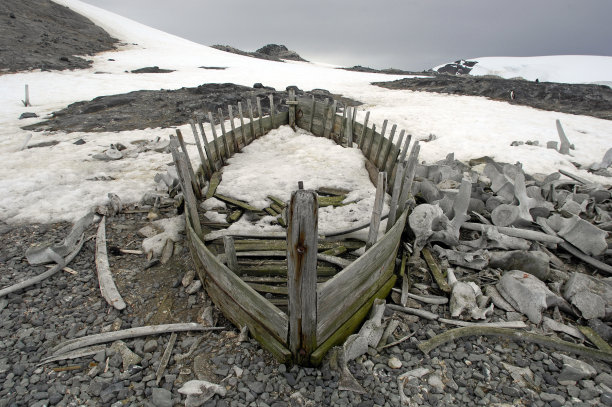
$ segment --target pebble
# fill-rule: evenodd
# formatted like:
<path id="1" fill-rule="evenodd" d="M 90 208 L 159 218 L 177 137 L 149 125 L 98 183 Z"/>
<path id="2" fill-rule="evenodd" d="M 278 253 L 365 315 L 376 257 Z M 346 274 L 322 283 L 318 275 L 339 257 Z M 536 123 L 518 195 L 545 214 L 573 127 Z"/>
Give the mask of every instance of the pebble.
<path id="1" fill-rule="evenodd" d="M 392 369 L 400 369 L 402 366 L 402 362 L 396 357 L 391 357 L 388 361 L 388 366 Z"/>

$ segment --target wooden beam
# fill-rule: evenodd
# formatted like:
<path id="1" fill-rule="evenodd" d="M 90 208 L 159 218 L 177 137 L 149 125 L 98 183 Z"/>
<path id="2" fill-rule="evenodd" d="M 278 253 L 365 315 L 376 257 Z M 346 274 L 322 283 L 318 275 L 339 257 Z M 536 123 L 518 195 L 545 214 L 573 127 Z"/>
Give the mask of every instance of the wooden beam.
<path id="1" fill-rule="evenodd" d="M 275 119 L 275 114 L 274 101 L 273 94 L 270 94 L 269 97 L 270 108 L 271 128 L 272 129 L 276 128 Z"/>
<path id="2" fill-rule="evenodd" d="M 309 126 L 308 130 L 312 133 L 312 130 L 315 113 L 316 107 L 315 98 L 313 94 L 312 98 L 312 102 L 311 113 L 309 122 Z"/>
<path id="3" fill-rule="evenodd" d="M 382 148 L 385 140 L 385 135 L 388 122 L 388 121 L 389 120 L 385 119 L 381 130 L 380 139 L 374 158 L 372 161 L 380 170 L 380 156 L 382 152 Z"/>
<path id="4" fill-rule="evenodd" d="M 288 92 L 289 117 L 289 126 L 293 128 L 295 132 L 295 119 L 296 107 L 295 100 L 295 92 L 293 88 L 290 88 Z"/>
<path id="5" fill-rule="evenodd" d="M 234 153 L 239 152 L 239 146 L 240 140 L 237 135 L 236 132 L 235 123 L 234 125 L 233 109 L 231 105 L 228 105 L 228 113 L 230 122 L 232 139 L 234 151 Z"/>
<path id="6" fill-rule="evenodd" d="M 228 235 L 223 237 L 224 246 L 224 250 L 227 261 L 227 266 L 230 270 L 234 271 L 238 271 L 238 262 L 235 249 L 234 243 L 234 239 Z"/>
<path id="7" fill-rule="evenodd" d="M 376 135 L 376 126 L 374 123 L 371 130 L 371 135 L 365 153 L 366 158 L 372 161 L 371 155 L 372 147 L 375 135 Z"/>
<path id="8" fill-rule="evenodd" d="M 398 140 L 395 146 L 395 151 L 390 160 L 391 166 L 388 172 L 390 174 L 389 185 L 393 185 L 395 180 L 396 174 L 394 171 L 399 161 L 398 159 L 401 153 L 402 144 L 405 134 L 405 130 L 401 130 L 399 136 Z"/>
<path id="9" fill-rule="evenodd" d="M 194 229 L 200 237 L 202 234 L 199 217 L 197 209 L 197 200 L 193 190 L 190 186 L 193 184 L 190 177 L 186 162 L 186 156 L 178 152 L 176 155 L 177 158 L 175 164 L 180 170 L 180 174 L 185 178 L 183 184 L 184 186 L 183 191 L 185 199 L 185 205 Z"/>
<path id="10" fill-rule="evenodd" d="M 252 139 L 251 141 L 257 138 L 255 128 L 252 103 L 250 99 L 247 99 L 248 112 L 249 114 L 250 124 Z"/>
<path id="11" fill-rule="evenodd" d="M 199 137 L 195 124 L 196 123 L 192 120 L 188 120 L 191 127 L 198 150 L 201 162 L 201 165 L 203 169 L 206 174 L 206 179 L 210 179 L 212 173 L 210 169 L 207 164 Z"/>
<path id="12" fill-rule="evenodd" d="M 351 118 L 350 120 L 350 117 L 352 113 L 352 110 L 354 113 L 355 109 L 347 108 L 349 109 L 347 113 L 347 124 L 346 131 L 347 147 L 352 149 L 353 145 L 353 123 Z"/>
<path id="13" fill-rule="evenodd" d="M 249 143 L 247 139 L 247 136 L 245 132 L 244 116 L 243 115 L 242 106 L 241 102 L 238 102 L 238 111 L 241 125 L 240 127 L 244 146 L 247 146 Z"/>
<path id="14" fill-rule="evenodd" d="M 223 112 L 221 108 L 218 108 L 218 116 L 222 133 L 221 137 L 223 141 L 224 146 L 226 153 L 226 157 L 229 158 L 231 157 L 231 152 L 229 146 L 228 140 L 228 136 L 225 129 L 224 122 L 224 116 Z"/>
<path id="15" fill-rule="evenodd" d="M 364 121 L 362 130 L 358 143 L 359 148 L 363 151 L 364 143 L 367 130 L 368 121 L 369 121 L 370 112 L 368 111 L 367 110 L 366 115 Z"/>
<path id="16" fill-rule="evenodd" d="M 258 120 L 261 133 L 261 137 L 262 136 L 266 133 L 265 132 L 263 124 L 263 115 L 262 111 L 261 102 L 260 97 L 256 98 L 256 102 L 258 115 L 259 116 Z"/>
<path id="17" fill-rule="evenodd" d="M 201 198 L 201 193 L 199 185 L 192 166 L 182 134 L 180 129 L 176 129 L 177 138 L 180 144 L 181 149 L 186 158 L 185 163 L 187 167 L 186 168 L 190 177 L 190 182 L 193 187 L 193 191 L 198 199 Z"/>
<path id="18" fill-rule="evenodd" d="M 398 125 L 394 124 L 391 129 L 389 137 L 387 146 L 384 153 L 383 157 L 381 161 L 381 166 L 380 171 L 386 171 L 387 166 L 387 162 L 389 158 L 391 150 L 393 146 L 393 143 L 397 126 Z"/>
<path id="19" fill-rule="evenodd" d="M 390 205 L 389 214 L 387 222 L 386 231 L 388 232 L 395 222 L 397 215 L 397 211 L 398 207 L 399 199 L 401 195 L 402 185 L 407 164 L 401 162 L 397 169 L 393 186 L 391 201 Z"/>
<path id="20" fill-rule="evenodd" d="M 366 244 L 366 251 L 372 247 L 376 243 L 381 220 L 382 212 L 384 202 L 387 180 L 386 172 L 379 172 L 378 174 L 376 195 L 371 217 L 370 227 Z"/>
<path id="21" fill-rule="evenodd" d="M 203 142 L 203 146 L 206 153 L 207 159 L 207 164 L 211 172 L 214 173 L 216 170 L 215 158 L 210 149 L 209 143 L 207 139 L 201 119 L 197 117 L 198 128 L 199 127 Z"/>
<path id="22" fill-rule="evenodd" d="M 328 132 L 326 128 L 324 128 L 324 137 L 327 138 L 331 138 L 331 134 L 333 130 L 335 123 L 336 114 L 337 108 L 337 102 L 338 101 L 334 100 L 332 105 L 329 108 L 328 113 L 330 125 L 329 131 Z"/>
<path id="23" fill-rule="evenodd" d="M 314 191 L 298 190 L 292 194 L 288 215 L 287 248 L 289 311 L 289 348 L 298 364 L 303 364 L 308 362 L 310 355 L 316 347 L 317 307 L 317 255 L 318 215 L 317 196 Z"/>
<path id="24" fill-rule="evenodd" d="M 215 146 L 215 150 L 220 161 L 222 166 L 226 165 L 225 164 L 225 161 L 223 155 L 222 149 L 219 144 L 215 127 L 215 125 L 212 113 L 209 110 L 208 115 L 208 117 L 211 129 L 211 131 L 213 135 L 213 141 Z"/>

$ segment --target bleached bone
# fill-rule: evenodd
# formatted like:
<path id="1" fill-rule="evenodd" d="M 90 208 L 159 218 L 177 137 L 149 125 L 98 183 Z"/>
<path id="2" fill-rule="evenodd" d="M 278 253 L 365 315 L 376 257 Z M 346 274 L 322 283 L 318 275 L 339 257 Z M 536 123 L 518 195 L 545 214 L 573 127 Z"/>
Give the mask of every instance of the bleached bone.
<path id="1" fill-rule="evenodd" d="M 491 163 L 487 163 L 483 171 L 483 174 L 488 177 L 491 181 L 491 189 L 496 193 L 504 187 L 509 181 L 503 173 L 499 172 L 495 164 Z"/>
<path id="2" fill-rule="evenodd" d="M 521 171 L 516 176 L 514 185 L 515 191 L 515 195 L 519 202 L 520 216 L 530 222 L 533 221 L 532 211 L 537 211 L 536 216 L 547 216 L 554 207 L 551 203 L 544 200 L 540 193 L 539 188 L 535 187 L 537 191 L 532 190 L 532 194 L 536 196 L 530 197 L 527 192 L 527 189 L 525 185 L 525 174 Z"/>
<path id="3" fill-rule="evenodd" d="M 126 304 L 122 298 L 113 280 L 107 255 L 105 217 L 103 217 L 98 227 L 96 239 L 96 254 L 95 259 L 97 272 L 101 293 L 107 303 L 119 310 L 126 308 Z"/>
<path id="4" fill-rule="evenodd" d="M 496 226 L 504 227 L 513 226 L 522 227 L 530 225 L 531 221 L 527 219 L 522 216 L 520 208 L 517 206 L 509 204 L 501 204 L 496 207 L 491 213 L 491 217 L 492 223 Z"/>
<path id="5" fill-rule="evenodd" d="M 482 270 L 488 266 L 488 252 L 483 250 L 474 251 L 465 253 L 449 249 L 445 249 L 435 244 L 432 249 L 437 253 L 440 258 L 444 258 L 448 260 L 450 264 L 461 266 L 477 270 Z"/>
<path id="6" fill-rule="evenodd" d="M 569 151 L 571 147 L 571 145 L 565 133 L 559 120 L 557 118 L 556 123 L 556 125 L 558 133 L 560 140 L 560 145 L 559 150 L 558 150 L 560 154 L 569 155 Z"/>
<path id="7" fill-rule="evenodd" d="M 591 165 L 590 169 L 594 171 L 602 169 L 606 169 L 612 165 L 612 148 L 611 148 L 606 151 L 606 152 L 603 157 L 602 161 L 599 163 L 595 163 Z"/>
<path id="8" fill-rule="evenodd" d="M 420 181 L 418 187 L 419 192 L 426 202 L 432 204 L 433 202 L 442 198 L 442 194 L 434 183 L 433 183 L 428 179 L 425 178 Z"/>
<path id="9" fill-rule="evenodd" d="M 542 312 L 549 307 L 563 303 L 565 308 L 567 304 L 563 299 L 555 294 L 540 280 L 534 276 L 519 270 L 514 270 L 504 273 L 496 287 L 503 298 L 511 304 L 514 308 L 527 316 L 534 324 L 539 324 L 542 319 Z"/>
<path id="10" fill-rule="evenodd" d="M 498 227 L 491 225 L 485 225 L 477 223 L 466 222 L 461 227 L 468 230 L 473 230 L 483 232 L 483 231 L 493 229 L 505 235 L 514 237 L 523 238 L 529 240 L 553 244 L 557 244 L 563 242 L 563 240 L 555 235 L 554 236 L 547 233 L 523 229 L 504 227 Z"/>
<path id="11" fill-rule="evenodd" d="M 527 251 L 518 250 L 514 251 L 494 252 L 489 252 L 489 267 L 499 268 L 503 270 L 520 270 L 533 275 L 543 281 L 548 279 L 550 271 L 548 254 L 538 251 Z"/>
<path id="12" fill-rule="evenodd" d="M 546 146 L 547 149 L 552 149 L 556 151 L 558 150 L 558 142 L 556 141 L 547 141 Z"/>
<path id="13" fill-rule="evenodd" d="M 450 267 L 447 271 L 448 282 L 452 289 L 450 303 L 451 317 L 456 318 L 463 314 L 468 314 L 473 319 L 484 319 L 493 312 L 493 304 L 488 308 L 484 309 L 478 308 L 477 301 L 478 296 L 482 296 L 482 293 L 478 287 L 473 284 L 457 281 L 453 271 Z"/>
<path id="14" fill-rule="evenodd" d="M 469 218 L 467 211 L 469 206 L 471 190 L 471 183 L 469 180 L 463 179 L 458 193 L 453 202 L 453 211 L 454 215 L 450 223 L 442 222 L 439 226 L 447 226 L 442 229 L 435 230 L 430 241 L 436 241 L 443 242 L 451 246 L 456 246 L 459 242 L 460 228 Z"/>
<path id="15" fill-rule="evenodd" d="M 547 317 L 543 317 L 543 321 L 542 326 L 546 329 L 557 332 L 562 332 L 581 340 L 585 340 L 585 336 L 575 327 L 558 322 L 552 319 Z"/>
<path id="16" fill-rule="evenodd" d="M 494 285 L 490 285 L 485 287 L 485 291 L 486 295 L 490 297 L 492 302 L 495 306 L 508 312 L 515 312 L 515 310 L 510 303 L 505 300 Z"/>
<path id="17" fill-rule="evenodd" d="M 400 398 L 400 406 L 412 406 L 414 405 L 404 392 L 404 387 L 407 381 L 412 377 L 419 378 L 426 375 L 430 373 L 429 369 L 421 367 L 407 372 L 399 376 L 398 377 L 397 381 Z"/>
<path id="18" fill-rule="evenodd" d="M 94 220 L 94 214 L 91 212 L 81 218 L 75 223 L 66 237 L 59 245 L 51 245 L 39 247 L 31 247 L 27 249 L 25 255 L 30 265 L 37 265 L 52 262 L 57 262 L 58 257 L 65 257 L 70 253 L 74 251 L 78 241 L 84 232 Z"/>
<path id="19" fill-rule="evenodd" d="M 422 249 L 434 232 L 434 228 L 441 229 L 440 224 L 448 224 L 449 222 L 440 207 L 436 205 L 423 204 L 416 207 L 409 216 L 409 224 L 415 236 L 415 242 L 413 248 L 413 256 L 418 256 Z"/>
<path id="20" fill-rule="evenodd" d="M 185 403 L 186 406 L 198 406 L 202 405 L 216 394 L 222 397 L 226 396 L 226 387 L 203 380 L 192 380 L 183 384 L 183 385 L 178 391 L 179 393 L 187 396 Z"/>
<path id="21" fill-rule="evenodd" d="M 563 218 L 559 215 L 553 215 L 546 221 L 553 230 L 556 230 L 559 236 L 579 249 L 586 254 L 592 256 L 598 256 L 604 254 L 607 248 L 607 243 L 606 241 L 607 233 L 596 226 L 574 215 L 570 218 Z M 556 229 L 554 224 L 561 225 L 561 228 Z"/>

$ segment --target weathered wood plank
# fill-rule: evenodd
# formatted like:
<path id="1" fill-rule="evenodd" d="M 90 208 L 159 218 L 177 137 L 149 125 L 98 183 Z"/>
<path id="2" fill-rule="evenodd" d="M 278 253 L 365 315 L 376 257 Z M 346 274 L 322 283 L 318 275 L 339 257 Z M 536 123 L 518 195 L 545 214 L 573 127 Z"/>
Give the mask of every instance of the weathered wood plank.
<path id="1" fill-rule="evenodd" d="M 240 128 L 243 142 L 244 147 L 245 146 L 249 144 L 249 142 L 245 133 L 246 126 L 245 128 L 245 126 L 243 113 L 242 106 L 241 102 L 238 102 L 237 107 L 238 105 L 238 110 L 240 122 L 241 124 Z"/>
<path id="2" fill-rule="evenodd" d="M 371 129 L 370 136 L 367 141 L 367 147 L 365 150 L 365 155 L 368 160 L 372 161 L 371 152 L 372 152 L 372 148 L 376 134 L 376 126 L 377 125 L 373 124 Z"/>
<path id="3" fill-rule="evenodd" d="M 227 266 L 230 270 L 235 271 L 238 269 L 238 262 L 235 249 L 234 243 L 234 239 L 229 236 L 224 236 L 223 240 L 224 244 L 224 250 L 227 262 Z"/>
<path id="4" fill-rule="evenodd" d="M 406 168 L 407 164 L 403 161 L 397 168 L 396 174 L 393 186 L 392 195 L 390 205 L 389 214 L 387 222 L 386 231 L 388 232 L 395 222 L 396 218 L 399 199 L 401 194 L 402 186 L 404 179 L 404 175 Z"/>
<path id="5" fill-rule="evenodd" d="M 265 134 L 265 130 L 263 124 L 263 116 L 261 104 L 261 100 L 258 96 L 258 98 L 256 98 L 256 103 L 258 116 L 258 120 L 260 131 L 260 137 L 264 135 Z"/>
<path id="6" fill-rule="evenodd" d="M 347 113 L 347 126 L 346 131 L 347 147 L 352 149 L 353 145 L 353 121 L 352 117 L 356 111 L 356 110 L 349 107 L 348 109 L 349 109 Z"/>
<path id="7" fill-rule="evenodd" d="M 211 129 L 211 131 L 213 135 L 213 141 L 215 146 L 215 150 L 220 161 L 222 166 L 225 165 L 225 160 L 223 154 L 223 150 L 218 139 L 215 127 L 215 124 L 212 113 L 209 110 L 208 115 L 208 117 Z"/>
<path id="8" fill-rule="evenodd" d="M 358 143 L 359 148 L 363 151 L 364 147 L 364 143 L 368 124 L 370 113 L 368 110 L 366 113 L 362 129 Z"/>
<path id="9" fill-rule="evenodd" d="M 286 261 L 272 261 L 268 260 L 262 266 L 261 261 L 255 261 L 256 264 L 244 265 L 245 261 L 239 261 L 239 269 L 236 274 L 241 275 L 262 275 L 283 276 L 287 276 L 288 270 Z M 323 277 L 326 276 L 335 276 L 338 272 L 337 268 L 330 266 L 317 266 L 317 276 Z"/>
<path id="10" fill-rule="evenodd" d="M 400 155 L 403 141 L 405 134 L 405 130 L 401 129 L 398 140 L 396 144 L 393 149 L 393 152 L 390 158 L 390 164 L 387 170 L 390 175 L 389 184 L 390 186 L 395 184 L 394 183 L 396 175 L 396 168 L 399 161 L 398 159 Z"/>
<path id="11" fill-rule="evenodd" d="M 207 164 L 202 147 L 195 123 L 193 120 L 188 120 L 191 127 L 197 147 L 202 167 L 206 175 L 206 179 L 210 179 L 212 173 L 210 169 Z"/>
<path id="12" fill-rule="evenodd" d="M 200 117 L 197 117 L 198 128 L 199 127 L 203 142 L 203 146 L 206 153 L 208 166 L 213 174 L 217 169 L 215 155 L 213 155 L 210 149 L 211 143 L 210 145 L 208 141 L 204 129 L 202 122 Z M 215 152 L 216 155 L 216 149 Z M 213 147 L 214 149 L 214 144 Z"/>
<path id="13" fill-rule="evenodd" d="M 223 112 L 221 108 L 218 108 L 218 116 L 219 122 L 221 129 L 222 134 L 221 137 L 225 149 L 226 155 L 227 158 L 231 157 L 231 153 L 228 141 L 228 136 L 225 129 L 224 120 L 224 116 Z"/>
<path id="14" fill-rule="evenodd" d="M 366 251 L 372 247 L 376 242 L 380 225 L 385 195 L 386 191 L 387 177 L 385 172 L 379 172 L 377 182 L 377 187 L 375 199 L 371 217 L 370 227 L 366 244 Z"/>
<path id="15" fill-rule="evenodd" d="M 277 127 L 275 123 L 275 114 L 274 101 L 273 94 L 270 94 L 269 97 L 270 108 L 271 128 L 273 129 Z"/>
<path id="16" fill-rule="evenodd" d="M 254 289 L 258 292 L 263 293 L 267 293 L 281 295 L 288 295 L 288 290 L 287 286 L 277 285 L 272 285 L 253 282 L 248 282 L 248 285 Z"/>
<path id="17" fill-rule="evenodd" d="M 198 199 L 201 198 L 201 193 L 200 189 L 199 184 L 195 175 L 187 149 L 180 129 L 176 129 L 176 134 L 182 151 L 186 158 L 187 170 L 190 176 L 190 181 L 193 188 L 195 194 Z"/>
<path id="18" fill-rule="evenodd" d="M 183 192 L 185 199 L 186 212 L 191 220 L 194 228 L 198 234 L 198 236 L 202 236 L 202 232 L 197 209 L 197 200 L 193 190 L 190 186 L 193 184 L 190 177 L 186 163 L 187 159 L 185 155 L 177 152 L 176 156 L 177 158 L 175 164 L 180 170 L 179 174 L 180 174 L 184 177 L 183 186 Z"/>
<path id="19" fill-rule="evenodd" d="M 316 348 L 317 305 L 317 294 L 316 290 L 317 268 L 318 205 L 316 192 L 299 189 L 293 193 L 289 207 L 288 215 L 287 248 L 289 311 L 289 349 L 292 353 L 295 361 L 299 364 L 307 362 L 309 356 Z"/>
<path id="20" fill-rule="evenodd" d="M 205 196 L 205 199 L 209 199 L 213 197 L 216 192 L 216 190 L 222 179 L 222 173 L 219 171 L 215 171 L 210 178 L 209 185 L 207 192 Z"/>
<path id="21" fill-rule="evenodd" d="M 323 342 L 319 341 L 318 347 L 311 355 L 310 361 L 313 366 L 318 366 L 327 352 L 334 346 L 342 344 L 351 334 L 355 332 L 369 313 L 373 303 L 377 299 L 382 299 L 386 298 L 394 285 L 396 280 L 396 276 L 392 275 L 366 302 L 347 320 L 341 325 Z M 365 293 L 366 296 L 370 293 Z"/>
<path id="22" fill-rule="evenodd" d="M 289 126 L 293 128 L 295 131 L 295 120 L 296 106 L 295 95 L 295 91 L 292 87 L 288 92 L 289 117 Z"/>
<path id="23" fill-rule="evenodd" d="M 257 212 L 261 211 L 259 209 L 248 204 L 242 201 L 216 193 L 213 195 L 218 199 L 228 203 L 236 206 L 245 210 L 256 212 Z"/>
<path id="24" fill-rule="evenodd" d="M 239 142 L 240 140 L 237 135 L 235 126 L 234 122 L 233 109 L 231 105 L 228 105 L 228 113 L 230 122 L 231 130 L 231 137 L 233 145 L 234 153 L 239 152 Z"/>
<path id="25" fill-rule="evenodd" d="M 251 131 L 252 141 L 257 138 L 254 120 L 253 110 L 252 103 L 250 99 L 247 99 L 248 113 L 249 113 L 250 125 Z"/>
<path id="26" fill-rule="evenodd" d="M 383 126 L 382 127 L 380 136 L 375 155 L 373 160 L 370 160 L 380 169 L 381 165 L 380 164 L 381 157 L 380 156 L 383 150 L 383 145 L 385 141 L 385 137 L 386 129 L 388 124 L 388 120 L 386 118 L 383 122 Z"/>
<path id="27" fill-rule="evenodd" d="M 235 247 L 238 252 L 243 251 L 279 250 L 287 250 L 287 245 L 285 240 L 252 240 L 241 240 L 235 241 Z M 343 246 L 350 250 L 356 250 L 364 246 L 363 242 L 355 240 L 343 240 L 345 241 L 323 242 L 319 241 L 318 246 L 318 251 L 324 251 Z"/>
<path id="28" fill-rule="evenodd" d="M 404 212 L 394 226 L 375 244 L 361 256 L 332 279 L 318 288 L 318 317 L 317 338 L 319 342 L 324 341 L 334 332 L 337 326 L 345 322 L 364 302 L 363 293 L 388 273 L 387 280 L 393 271 L 395 256 L 404 227 L 408 212 Z"/>
<path id="29" fill-rule="evenodd" d="M 408 134 L 404 143 L 399 159 L 400 162 L 404 162 L 406 160 L 406 156 L 408 149 L 409 146 L 411 142 L 412 136 L 411 134 Z"/>
<path id="30" fill-rule="evenodd" d="M 380 171 L 386 171 L 387 165 L 392 148 L 393 147 L 394 147 L 393 143 L 397 126 L 398 125 L 394 124 L 393 125 L 391 129 L 387 145 L 384 150 L 384 153 L 381 162 L 381 166 Z"/>
<path id="31" fill-rule="evenodd" d="M 316 112 L 316 107 L 314 94 L 312 97 L 312 103 L 309 125 L 308 129 L 312 134 L 313 128 L 313 123 Z"/>
<path id="32" fill-rule="evenodd" d="M 321 108 L 322 126 L 321 137 L 325 137 L 325 130 L 327 126 L 328 116 L 328 111 L 329 99 L 325 98 L 322 109 Z"/>
<path id="33" fill-rule="evenodd" d="M 337 106 L 337 102 L 338 101 L 334 100 L 332 105 L 330 106 L 327 114 L 327 118 L 326 122 L 329 122 L 329 128 L 328 130 L 327 125 L 324 129 L 323 135 L 326 139 L 331 137 L 331 133 L 333 130 L 334 125 L 336 116 Z"/>
<path id="34" fill-rule="evenodd" d="M 272 335 L 281 343 L 285 343 L 288 333 L 288 320 L 287 315 L 271 304 L 244 282 L 218 259 L 201 241 L 192 226 L 188 221 L 188 229 L 189 235 L 197 256 L 206 270 L 206 277 L 215 283 L 224 294 L 240 308 L 240 312 L 247 315 L 267 328 Z"/>
<path id="35" fill-rule="evenodd" d="M 418 161 L 418 157 L 420 149 L 420 145 L 417 141 L 413 146 L 407 163 L 407 167 L 405 171 L 401 194 L 398 203 L 398 211 L 402 212 L 405 210 L 408 198 L 411 194 L 412 186 Z"/>

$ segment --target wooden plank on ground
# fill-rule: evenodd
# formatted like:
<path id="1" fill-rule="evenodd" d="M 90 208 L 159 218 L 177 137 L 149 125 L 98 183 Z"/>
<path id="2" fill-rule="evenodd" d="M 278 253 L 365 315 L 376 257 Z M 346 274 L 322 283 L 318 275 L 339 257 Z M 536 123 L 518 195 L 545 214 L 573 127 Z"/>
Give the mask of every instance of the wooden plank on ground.
<path id="1" fill-rule="evenodd" d="M 220 194 L 216 193 L 213 196 L 220 200 L 230 204 L 236 206 L 245 210 L 256 212 L 260 212 L 261 211 L 257 208 L 252 206 L 245 202 Z"/>

